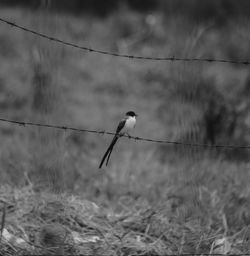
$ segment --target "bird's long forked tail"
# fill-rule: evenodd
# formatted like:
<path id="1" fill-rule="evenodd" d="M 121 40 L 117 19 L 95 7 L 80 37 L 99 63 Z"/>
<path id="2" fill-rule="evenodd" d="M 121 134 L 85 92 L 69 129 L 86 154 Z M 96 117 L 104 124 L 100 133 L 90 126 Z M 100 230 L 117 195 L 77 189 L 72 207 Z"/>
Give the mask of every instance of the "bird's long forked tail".
<path id="1" fill-rule="evenodd" d="M 106 167 L 109 161 L 110 157 L 110 156 L 112 152 L 113 148 L 119 137 L 119 135 L 115 135 L 115 136 L 112 141 L 104 155 L 100 163 L 99 168 L 102 168 L 102 166 L 106 158 L 107 158 L 106 165 Z"/>
<path id="2" fill-rule="evenodd" d="M 115 144 L 116 142 L 115 142 L 110 149 L 108 154 L 106 162 L 106 166 L 107 166 L 112 152 Z M 117 141 L 119 139 L 115 140 Z"/>

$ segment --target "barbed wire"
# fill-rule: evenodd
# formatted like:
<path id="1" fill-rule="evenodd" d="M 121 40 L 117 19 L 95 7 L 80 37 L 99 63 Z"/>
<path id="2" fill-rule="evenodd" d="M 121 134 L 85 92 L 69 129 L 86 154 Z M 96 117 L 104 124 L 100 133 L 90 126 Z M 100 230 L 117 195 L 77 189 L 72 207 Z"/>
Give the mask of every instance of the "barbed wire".
<path id="1" fill-rule="evenodd" d="M 74 43 L 68 42 L 58 38 L 39 32 L 36 31 L 5 19 L 0 17 L 0 22 L 1 22 L 24 31 L 48 40 L 53 41 L 57 43 L 75 48 L 92 53 L 107 55 L 115 57 L 144 60 L 161 61 L 173 61 L 194 62 L 210 62 L 227 63 L 243 65 L 250 65 L 250 61 L 246 60 L 229 60 L 225 59 L 203 58 L 182 58 L 173 56 L 161 57 L 156 57 L 144 56 L 125 54 L 121 54 L 107 51 L 96 49 L 89 47 L 79 45 Z"/>
<path id="2" fill-rule="evenodd" d="M 124 137 L 128 139 L 132 139 L 136 141 L 142 141 L 155 143 L 166 144 L 170 144 L 182 146 L 199 147 L 217 148 L 236 149 L 250 149 L 250 145 L 216 145 L 212 144 L 194 143 L 183 142 L 166 140 L 159 140 L 140 137 L 131 136 L 127 135 L 122 135 L 122 137 Z M 48 128 L 64 130 L 64 131 L 68 130 L 80 132 L 92 133 L 102 135 L 112 135 L 112 136 L 116 135 L 116 133 L 102 130 L 102 131 L 87 129 L 68 126 L 56 125 L 40 123 L 13 120 L 2 118 L 0 118 L 0 122 L 5 122 L 22 126 L 32 126 Z"/>

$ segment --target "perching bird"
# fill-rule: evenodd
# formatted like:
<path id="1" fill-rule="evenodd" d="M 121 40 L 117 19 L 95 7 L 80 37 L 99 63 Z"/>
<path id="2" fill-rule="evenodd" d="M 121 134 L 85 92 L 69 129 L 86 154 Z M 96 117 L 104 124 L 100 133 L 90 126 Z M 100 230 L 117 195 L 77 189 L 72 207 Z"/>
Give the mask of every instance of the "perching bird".
<path id="1" fill-rule="evenodd" d="M 115 136 L 114 137 L 112 141 L 104 155 L 99 166 L 99 168 L 101 168 L 106 158 L 107 158 L 106 165 L 107 166 L 114 146 L 118 139 L 125 134 L 126 134 L 129 136 L 128 132 L 135 127 L 136 122 L 136 118 L 137 114 L 134 113 L 136 112 L 130 111 L 128 113 L 127 111 L 125 118 L 120 121 L 116 130 Z"/>

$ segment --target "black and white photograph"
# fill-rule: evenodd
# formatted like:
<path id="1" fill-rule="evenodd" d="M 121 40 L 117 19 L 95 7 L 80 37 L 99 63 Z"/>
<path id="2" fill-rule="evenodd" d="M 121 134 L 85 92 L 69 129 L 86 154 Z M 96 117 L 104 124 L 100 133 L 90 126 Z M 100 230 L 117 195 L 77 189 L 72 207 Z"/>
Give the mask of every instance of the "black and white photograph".
<path id="1" fill-rule="evenodd" d="M 0 0 L 0 255 L 7 256 L 18 255 L 151 256 L 243 256 L 250 255 L 250 1 L 246 0 L 30 0 Z"/>

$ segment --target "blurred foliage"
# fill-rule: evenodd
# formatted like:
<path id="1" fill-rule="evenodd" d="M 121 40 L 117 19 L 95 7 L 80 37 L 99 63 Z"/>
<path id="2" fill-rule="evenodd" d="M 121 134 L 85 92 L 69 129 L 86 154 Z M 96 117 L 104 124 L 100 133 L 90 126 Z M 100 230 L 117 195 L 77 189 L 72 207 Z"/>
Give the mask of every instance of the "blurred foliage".
<path id="1" fill-rule="evenodd" d="M 0 4 L 4 5 L 15 6 L 17 5 L 32 8 L 38 8 L 42 6 L 48 6 L 53 9 L 69 12 L 78 12 L 90 13 L 100 15 L 106 15 L 112 12 L 122 5 L 126 5 L 134 10 L 145 12 L 160 11 L 169 16 L 178 14 L 186 15 L 192 19 L 196 19 L 200 21 L 205 21 L 214 18 L 222 22 L 226 17 L 231 18 L 234 16 L 244 15 L 248 16 L 250 12 L 250 3 L 246 0 L 240 0 L 236 1 L 232 0 L 211 0 L 203 1 L 201 5 L 199 0 L 191 0 L 187 1 L 183 0 L 104 0 L 106 1 L 98 0 L 73 0 L 69 1 L 65 0 L 41 0 L 37 1 L 27 0 L 3 0 Z"/>
<path id="2" fill-rule="evenodd" d="M 248 99 L 249 89 L 249 71 L 243 67 L 232 65 L 189 63 L 158 63 L 153 66 L 151 62 L 124 62 L 120 59 L 96 58 L 101 56 L 78 54 L 72 50 L 26 34 L 24 38 L 5 27 L 1 34 L 2 56 L 5 60 L 0 78 L 0 88 L 2 95 L 0 99 L 1 112 L 5 116 L 24 118 L 47 123 L 75 122 L 90 127 L 100 128 L 100 121 L 105 128 L 110 122 L 105 116 L 113 117 L 112 121 L 117 122 L 116 117 L 129 105 L 142 112 L 140 135 L 161 137 L 184 142 L 245 145 L 250 143 L 250 139 L 247 132 L 250 107 Z M 180 160 L 189 160 L 206 158 L 227 156 L 230 160 L 246 160 L 249 153 L 245 150 L 230 151 L 168 146 L 143 146 L 146 150 L 144 160 L 141 154 L 141 145 L 136 146 L 133 158 L 127 149 L 118 155 L 126 160 L 123 169 L 128 170 L 128 174 L 119 174 L 119 169 L 116 162 L 111 173 L 102 178 L 94 171 L 106 142 L 100 143 L 99 139 L 74 133 L 65 133 L 44 129 L 34 129 L 16 134 L 17 127 L 1 127 L 1 134 L 6 137 L 4 141 L 7 151 L 3 150 L 1 159 L 4 169 L 9 169 L 10 179 L 6 173 L 2 174 L 2 178 L 10 182 L 17 172 L 18 180 L 13 180 L 14 184 L 23 184 L 27 179 L 21 175 L 25 169 L 31 180 L 41 188 L 48 187 L 57 190 L 72 189 L 78 190 L 83 184 L 95 181 L 92 188 L 88 186 L 84 188 L 95 196 L 103 196 L 101 191 L 105 190 L 105 196 L 113 200 L 116 189 L 120 188 L 118 194 L 129 193 L 137 194 L 132 183 L 131 187 L 126 184 L 133 177 L 131 169 L 136 169 L 139 177 L 149 168 L 142 162 L 154 160 L 151 168 L 161 169 L 169 161 L 175 164 Z M 249 26 L 245 19 L 235 17 L 219 27 L 217 21 L 197 22 L 183 15 L 169 16 L 157 12 L 147 15 L 124 8 L 101 20 L 88 16 L 77 16 L 51 13 L 46 9 L 35 10 L 36 20 L 28 18 L 23 21 L 31 24 L 36 30 L 55 35 L 83 45 L 92 41 L 97 48 L 124 53 L 128 52 L 140 55 L 166 55 L 184 57 L 196 57 L 227 58 L 232 57 L 237 59 L 248 54 L 249 50 L 248 43 L 250 38 L 247 33 Z M 20 8 L 15 15 L 20 18 L 29 11 Z M 234 31 L 241 40 L 237 42 L 230 31 Z M 25 159 L 16 172 L 16 162 Z M 14 13 L 13 9 L 6 8 L 3 13 Z M 23 153 L 19 154 L 22 144 L 25 140 Z M 17 63 L 16 67 L 12 65 L 14 59 Z M 21 90 L 19 83 L 24 85 Z M 5 75 L 11 71 L 11 76 Z M 138 167 L 136 158 L 140 163 Z"/>
<path id="3" fill-rule="evenodd" d="M 181 65 L 173 70 L 169 79 L 170 86 L 165 93 L 166 100 L 162 104 L 159 109 L 159 114 L 166 124 L 172 126 L 171 133 L 167 132 L 167 137 L 172 138 L 173 141 L 178 141 L 186 143 L 192 143 L 214 145 L 248 145 L 249 141 L 248 134 L 245 132 L 247 128 L 245 124 L 246 116 L 250 109 L 250 106 L 247 102 L 244 107 L 240 108 L 242 104 L 242 96 L 236 96 L 231 98 L 226 94 L 222 92 L 215 85 L 213 79 L 205 79 L 202 75 L 203 66 L 199 67 L 195 72 L 191 67 Z M 217 157 L 221 154 L 234 160 L 239 159 L 247 161 L 249 154 L 243 149 L 236 149 L 226 150 L 222 148 L 190 147 L 176 145 L 174 152 L 171 146 L 167 145 L 160 145 L 160 154 L 167 155 L 173 155 L 179 159 L 183 157 L 190 158 L 193 154 L 202 156 L 202 153 L 211 154 Z M 238 88 L 239 92 L 242 89 Z M 164 111 L 168 109 L 171 111 Z"/>
<path id="4" fill-rule="evenodd" d="M 106 206 L 108 214 L 101 220 L 113 226 L 103 230 L 110 237 L 112 250 L 122 249 L 125 253 L 150 251 L 148 244 L 149 239 L 157 253 L 171 252 L 209 252 L 212 242 L 227 235 L 233 242 L 250 224 L 250 203 L 248 151 L 231 151 L 230 155 L 221 151 L 181 148 L 170 145 L 166 149 L 157 144 L 136 142 L 121 138 L 114 151 L 110 165 L 103 171 L 98 170 L 98 163 L 111 137 L 81 133 L 29 127 L 22 127 L 1 123 L 0 130 L 1 145 L 0 152 L 0 179 L 2 183 L 25 187 L 24 191 L 2 188 L 1 195 L 18 204 L 18 225 L 26 225 L 26 232 L 32 232 L 28 226 L 31 220 L 49 222 L 53 220 L 72 228 L 78 227 L 82 233 L 90 231 L 82 221 L 82 214 L 75 206 L 75 200 L 69 197 L 64 202 L 60 192 L 70 191 Z M 216 63 L 200 63 L 160 62 L 128 60 L 79 51 L 44 40 L 4 25 L 0 29 L 0 54 L 2 59 L 0 73 L 0 115 L 12 119 L 113 131 L 116 124 L 129 107 L 139 113 L 138 124 L 132 135 L 150 138 L 214 144 L 250 144 L 249 130 L 250 124 L 249 114 L 250 72 L 247 66 Z M 198 6 L 196 1 L 183 2 L 179 1 L 144 1 L 143 12 L 136 12 L 140 9 L 141 1 L 127 1 L 131 7 L 121 6 L 115 13 L 108 8 L 102 20 L 93 15 L 79 15 L 71 14 L 79 3 L 78 10 L 88 2 L 59 1 L 50 4 L 65 4 L 66 12 L 50 12 L 38 2 L 33 2 L 37 9 L 3 7 L 0 11 L 1 15 L 33 29 L 77 44 L 119 53 L 152 56 L 201 57 L 232 59 L 246 59 L 250 51 L 249 23 L 247 18 L 237 16 L 237 12 L 243 8 L 243 4 L 227 1 L 207 1 Z M 126 234 L 124 248 L 114 233 L 112 227 L 120 235 Z M 148 236 L 138 242 L 137 233 Z M 239 240 L 242 252 L 246 252 L 246 246 Z M 90 3 L 87 12 L 96 12 Z M 49 203 L 55 197 L 59 197 L 58 203 Z M 53 196 L 43 191 L 54 191 Z M 161 11 L 151 12 L 158 7 Z M 243 9 L 247 13 L 247 3 Z M 98 227 L 98 219 L 93 226 Z M 98 249 L 107 248 L 105 244 Z M 82 206 L 82 200 L 76 204 Z"/>

